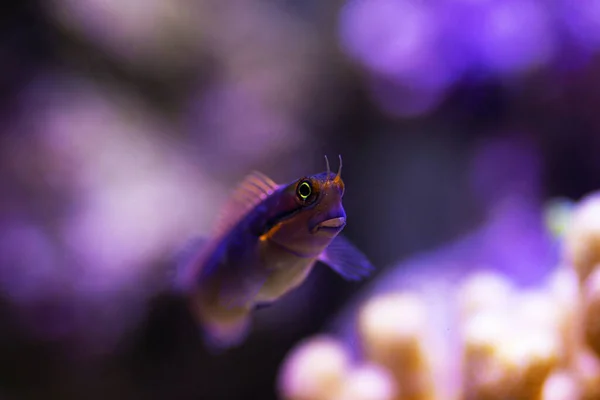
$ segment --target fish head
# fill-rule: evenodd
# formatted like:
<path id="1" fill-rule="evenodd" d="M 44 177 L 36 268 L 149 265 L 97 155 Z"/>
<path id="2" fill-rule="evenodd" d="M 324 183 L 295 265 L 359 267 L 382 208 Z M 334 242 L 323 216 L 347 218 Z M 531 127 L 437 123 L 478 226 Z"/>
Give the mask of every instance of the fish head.
<path id="1" fill-rule="evenodd" d="M 280 195 L 279 205 L 288 210 L 284 217 L 279 220 L 274 224 L 269 233 L 269 239 L 286 247 L 305 253 L 309 250 L 323 249 L 342 231 L 346 224 L 346 214 L 342 202 L 345 190 L 345 186 L 341 176 L 341 156 L 340 165 L 336 175 L 329 170 L 329 164 L 326 172 L 304 177 L 293 182 L 282 188 Z"/>

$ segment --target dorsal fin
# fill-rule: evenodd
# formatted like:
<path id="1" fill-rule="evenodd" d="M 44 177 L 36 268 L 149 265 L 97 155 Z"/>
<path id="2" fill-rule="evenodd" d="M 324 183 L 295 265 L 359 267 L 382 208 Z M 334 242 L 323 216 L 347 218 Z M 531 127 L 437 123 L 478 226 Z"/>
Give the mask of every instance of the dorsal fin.
<path id="1" fill-rule="evenodd" d="M 253 208 L 276 190 L 278 186 L 275 182 L 265 175 L 257 171 L 253 171 L 241 181 L 231 194 L 229 199 L 221 211 L 217 219 L 213 232 L 214 236 L 220 236 L 230 229 L 237 223 Z"/>

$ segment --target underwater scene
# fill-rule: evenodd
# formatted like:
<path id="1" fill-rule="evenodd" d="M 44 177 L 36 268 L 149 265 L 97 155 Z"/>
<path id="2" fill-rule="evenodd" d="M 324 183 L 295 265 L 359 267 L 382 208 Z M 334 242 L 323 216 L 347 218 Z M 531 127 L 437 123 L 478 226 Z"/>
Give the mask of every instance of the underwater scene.
<path id="1" fill-rule="evenodd" d="M 0 55 L 0 400 L 219 400 L 600 400 L 600 0 L 30 0 L 8 1 L 2 13 Z"/>

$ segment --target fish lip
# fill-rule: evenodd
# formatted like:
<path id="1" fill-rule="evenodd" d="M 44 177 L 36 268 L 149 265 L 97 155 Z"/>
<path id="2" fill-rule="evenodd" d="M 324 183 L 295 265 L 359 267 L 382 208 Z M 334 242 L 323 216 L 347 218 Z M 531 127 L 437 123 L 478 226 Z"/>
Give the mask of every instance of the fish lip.
<path id="1" fill-rule="evenodd" d="M 342 229 L 346 224 L 346 218 L 344 217 L 338 217 L 334 218 L 331 218 L 323 221 L 316 225 L 315 230 L 323 230 L 321 229 L 330 230 L 337 230 L 335 231 Z"/>

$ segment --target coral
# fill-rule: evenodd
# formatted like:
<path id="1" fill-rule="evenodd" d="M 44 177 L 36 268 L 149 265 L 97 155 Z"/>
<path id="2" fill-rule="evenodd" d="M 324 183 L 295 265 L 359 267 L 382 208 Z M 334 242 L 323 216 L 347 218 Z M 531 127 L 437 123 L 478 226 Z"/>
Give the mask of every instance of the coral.
<path id="1" fill-rule="evenodd" d="M 348 372 L 349 364 L 349 358 L 343 345 L 334 338 L 319 336 L 300 344 L 298 348 L 290 354 L 282 369 L 280 390 L 286 398 L 296 400 L 324 400 L 331 396 L 335 396 L 341 389 Z"/>
<path id="2" fill-rule="evenodd" d="M 452 287 L 451 296 L 444 300 L 444 313 L 451 315 L 452 327 L 446 329 L 438 319 L 440 311 L 425 291 L 392 290 L 366 297 L 355 319 L 358 343 L 345 343 L 332 337 L 327 339 L 336 352 L 324 350 L 322 337 L 305 339 L 287 358 L 280 383 L 280 394 L 287 399 L 325 400 L 352 399 L 471 399 L 476 400 L 499 399 L 584 400 L 600 399 L 600 264 L 600 195 L 591 195 L 574 205 L 568 216 L 561 216 L 566 229 L 550 228 L 562 235 L 563 260 L 547 278 L 534 287 L 519 287 L 511 282 L 510 277 L 486 270 L 477 271 Z M 301 378 L 305 392 L 300 396 L 292 383 Z M 358 347 L 359 356 L 351 362 L 352 346 Z M 325 374 L 329 374 L 332 384 L 324 385 Z M 328 370 L 326 366 L 335 364 L 335 374 Z M 319 360 L 311 360 L 310 352 Z"/>

